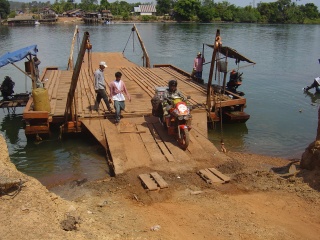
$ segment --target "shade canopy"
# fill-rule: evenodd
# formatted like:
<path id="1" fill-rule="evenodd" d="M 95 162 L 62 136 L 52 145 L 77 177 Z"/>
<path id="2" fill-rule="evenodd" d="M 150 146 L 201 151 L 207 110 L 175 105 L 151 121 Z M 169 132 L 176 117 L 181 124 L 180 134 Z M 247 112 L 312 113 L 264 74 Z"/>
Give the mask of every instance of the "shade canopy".
<path id="1" fill-rule="evenodd" d="M 236 60 L 237 63 L 241 61 L 245 61 L 246 62 L 255 64 L 256 63 L 246 57 L 237 52 L 235 49 L 226 46 L 222 46 L 219 48 L 219 52 L 225 56 L 227 56 L 229 58 L 237 59 Z M 208 44 L 206 45 L 212 48 L 213 48 L 213 46 L 212 44 Z"/>
<path id="2" fill-rule="evenodd" d="M 25 58 L 29 55 L 31 55 L 36 56 L 38 51 L 37 46 L 38 45 L 33 45 L 15 51 L 13 52 L 9 52 L 5 54 L 0 57 L 0 68 L 10 63 L 13 63 L 21 60 Z"/>

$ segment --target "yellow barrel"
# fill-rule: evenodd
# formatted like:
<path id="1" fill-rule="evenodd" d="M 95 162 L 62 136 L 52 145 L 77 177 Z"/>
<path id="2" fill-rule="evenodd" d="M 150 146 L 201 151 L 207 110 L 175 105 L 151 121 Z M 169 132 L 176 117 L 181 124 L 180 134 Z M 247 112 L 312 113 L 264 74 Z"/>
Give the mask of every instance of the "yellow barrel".
<path id="1" fill-rule="evenodd" d="M 32 90 L 33 101 L 34 103 L 34 111 L 46 111 L 50 112 L 51 111 L 49 99 L 48 93 L 47 89 L 43 88 L 37 88 Z"/>

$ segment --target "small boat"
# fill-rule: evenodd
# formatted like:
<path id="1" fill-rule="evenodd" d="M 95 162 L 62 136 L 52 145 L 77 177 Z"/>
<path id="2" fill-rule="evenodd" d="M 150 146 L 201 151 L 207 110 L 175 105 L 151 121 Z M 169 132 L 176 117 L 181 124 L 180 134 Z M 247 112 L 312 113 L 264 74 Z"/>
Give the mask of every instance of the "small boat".
<path id="1" fill-rule="evenodd" d="M 40 25 L 40 23 L 37 19 L 35 22 L 35 25 Z"/>
<path id="2" fill-rule="evenodd" d="M 257 64 L 239 53 L 234 49 L 226 46 L 222 46 L 222 43 L 220 35 L 220 30 L 217 30 L 215 41 L 214 45 L 210 44 L 205 44 L 209 47 L 213 49 L 210 71 L 207 88 L 207 97 L 208 117 L 212 122 L 235 123 L 245 123 L 251 116 L 243 111 L 246 105 L 246 99 L 243 92 L 238 91 L 237 89 L 242 83 L 242 73 L 240 73 L 238 69 Z M 235 59 L 236 66 L 228 70 L 228 59 L 230 58 Z M 218 80 L 218 84 L 212 84 L 213 75 L 215 75 L 217 80 Z M 247 65 L 240 67 L 240 62 L 245 62 Z M 227 82 L 227 74 L 230 73 L 229 81 Z M 215 74 L 214 73 L 214 67 L 215 69 Z"/>

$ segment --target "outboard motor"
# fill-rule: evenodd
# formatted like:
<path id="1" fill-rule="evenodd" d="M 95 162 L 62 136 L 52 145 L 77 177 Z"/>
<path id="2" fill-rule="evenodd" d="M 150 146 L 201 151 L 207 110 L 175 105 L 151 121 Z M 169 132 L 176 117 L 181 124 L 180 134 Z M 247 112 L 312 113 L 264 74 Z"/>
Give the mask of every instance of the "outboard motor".
<path id="1" fill-rule="evenodd" d="M 14 89 L 15 84 L 9 76 L 6 76 L 0 87 L 2 96 L 3 96 L 3 100 L 9 100 L 9 98 L 14 92 L 13 87 Z"/>

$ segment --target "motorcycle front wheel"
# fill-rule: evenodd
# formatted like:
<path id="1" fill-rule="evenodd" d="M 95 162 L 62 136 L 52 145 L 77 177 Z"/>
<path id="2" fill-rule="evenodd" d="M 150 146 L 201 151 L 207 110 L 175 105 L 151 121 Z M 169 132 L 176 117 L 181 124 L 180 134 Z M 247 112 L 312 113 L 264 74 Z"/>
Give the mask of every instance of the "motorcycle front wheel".
<path id="1" fill-rule="evenodd" d="M 189 144 L 189 131 L 185 129 L 181 129 L 180 132 L 180 136 L 179 143 L 180 147 L 184 150 L 186 150 Z"/>

